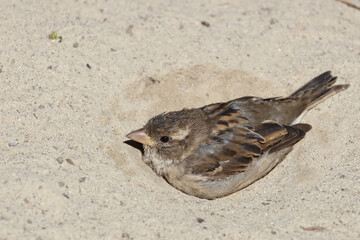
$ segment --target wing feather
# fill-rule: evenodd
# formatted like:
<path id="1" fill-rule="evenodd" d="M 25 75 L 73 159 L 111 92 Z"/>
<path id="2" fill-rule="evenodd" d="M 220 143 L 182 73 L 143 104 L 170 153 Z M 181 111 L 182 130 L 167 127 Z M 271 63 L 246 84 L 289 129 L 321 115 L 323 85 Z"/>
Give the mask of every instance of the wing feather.
<path id="1" fill-rule="evenodd" d="M 213 116 L 215 125 L 211 134 L 211 141 L 201 146 L 192 156 L 185 160 L 187 166 L 193 173 L 206 175 L 214 180 L 246 171 L 250 167 L 266 152 L 274 153 L 275 152 L 293 145 L 304 137 L 306 132 L 310 130 L 312 126 L 305 124 L 299 124 L 291 126 L 282 125 L 274 121 L 268 120 L 254 126 L 249 125 L 248 119 L 241 117 L 239 121 L 239 112 L 227 109 L 224 104 L 214 104 L 213 109 L 208 110 L 214 114 Z"/>

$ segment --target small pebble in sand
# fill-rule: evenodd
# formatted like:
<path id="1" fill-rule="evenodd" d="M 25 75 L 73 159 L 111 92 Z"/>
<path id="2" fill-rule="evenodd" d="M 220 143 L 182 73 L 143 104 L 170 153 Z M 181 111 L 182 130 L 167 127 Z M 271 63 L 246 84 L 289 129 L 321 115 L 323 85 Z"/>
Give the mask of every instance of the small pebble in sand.
<path id="1" fill-rule="evenodd" d="M 59 164 L 62 164 L 64 160 L 62 157 L 59 157 L 56 159 Z"/>
<path id="2" fill-rule="evenodd" d="M 205 221 L 203 218 L 197 218 L 198 223 L 201 223 Z"/>
<path id="3" fill-rule="evenodd" d="M 133 36 L 133 32 L 132 31 L 134 27 L 133 25 L 129 25 L 126 29 L 126 33 L 131 36 Z"/>
<path id="4" fill-rule="evenodd" d="M 84 182 L 86 179 L 86 177 L 81 177 L 79 180 L 80 183 Z"/>
<path id="5" fill-rule="evenodd" d="M 209 23 L 205 21 L 201 21 L 201 24 L 206 27 L 210 27 L 210 23 Z"/>
<path id="6" fill-rule="evenodd" d="M 149 77 L 149 79 L 153 84 L 160 83 L 160 80 L 154 79 L 153 77 Z"/>
<path id="7" fill-rule="evenodd" d="M 131 239 L 130 235 L 127 233 L 123 233 L 122 236 L 122 238 Z"/>
<path id="8" fill-rule="evenodd" d="M 78 48 L 79 45 L 76 41 L 73 45 L 74 48 Z"/>
<path id="9" fill-rule="evenodd" d="M 73 161 L 71 159 L 67 158 L 66 161 L 68 163 L 72 165 L 75 165 Z"/>
<path id="10" fill-rule="evenodd" d="M 11 140 L 10 142 L 9 140 L 8 146 L 13 147 L 17 146 L 19 143 L 19 141 L 17 140 Z"/>

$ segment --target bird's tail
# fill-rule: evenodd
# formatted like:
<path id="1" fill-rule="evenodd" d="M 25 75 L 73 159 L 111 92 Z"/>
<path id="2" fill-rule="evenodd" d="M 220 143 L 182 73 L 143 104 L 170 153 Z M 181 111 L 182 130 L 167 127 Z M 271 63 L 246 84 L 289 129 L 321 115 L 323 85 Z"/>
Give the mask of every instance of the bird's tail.
<path id="1" fill-rule="evenodd" d="M 306 105 L 306 109 L 307 111 L 314 107 L 321 102 L 337 93 L 341 92 L 349 87 L 349 84 L 334 85 L 337 79 L 337 77 L 332 76 L 330 71 L 328 71 L 316 77 L 307 83 L 292 94 L 288 97 L 301 98 Z"/>

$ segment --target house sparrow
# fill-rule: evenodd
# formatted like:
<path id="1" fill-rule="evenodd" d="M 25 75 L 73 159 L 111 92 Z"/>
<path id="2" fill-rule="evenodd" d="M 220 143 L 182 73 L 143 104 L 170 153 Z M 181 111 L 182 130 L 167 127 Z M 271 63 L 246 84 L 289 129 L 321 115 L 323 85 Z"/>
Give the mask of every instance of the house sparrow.
<path id="1" fill-rule="evenodd" d="M 348 88 L 349 84 L 333 85 L 337 79 L 328 71 L 313 79 L 288 97 L 264 98 L 248 96 L 232 100 L 228 102 L 211 104 L 200 108 L 186 109 L 179 111 L 164 113 L 151 118 L 144 127 L 128 134 L 127 137 L 144 145 L 143 161 L 153 169 L 157 175 L 165 178 L 167 182 L 182 192 L 202 198 L 213 199 L 226 196 L 244 188 L 267 174 L 284 159 L 285 155 L 291 151 L 294 144 L 301 140 L 311 128 L 310 124 L 299 123 L 306 112 L 315 106 L 321 101 L 335 94 Z"/>

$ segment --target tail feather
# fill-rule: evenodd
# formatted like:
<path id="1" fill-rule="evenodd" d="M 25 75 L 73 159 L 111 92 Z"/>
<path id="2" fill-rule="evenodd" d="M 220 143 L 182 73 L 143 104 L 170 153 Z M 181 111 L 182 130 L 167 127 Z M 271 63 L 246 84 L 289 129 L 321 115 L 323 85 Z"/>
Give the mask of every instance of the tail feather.
<path id="1" fill-rule="evenodd" d="M 290 98 L 295 98 L 302 99 L 304 104 L 306 105 L 306 111 L 314 107 L 321 102 L 337 93 L 342 91 L 348 88 L 350 84 L 332 85 L 337 81 L 337 77 L 332 76 L 330 71 L 327 71 L 311 80 L 292 94 L 291 93 Z"/>

